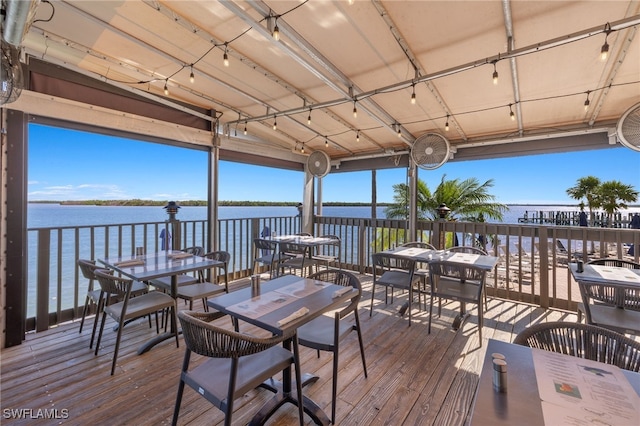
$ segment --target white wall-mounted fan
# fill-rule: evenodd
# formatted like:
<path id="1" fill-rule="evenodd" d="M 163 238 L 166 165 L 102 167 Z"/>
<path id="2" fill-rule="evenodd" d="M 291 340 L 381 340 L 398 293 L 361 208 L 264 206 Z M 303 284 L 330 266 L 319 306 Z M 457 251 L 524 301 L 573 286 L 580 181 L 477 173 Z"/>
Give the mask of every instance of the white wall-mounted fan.
<path id="1" fill-rule="evenodd" d="M 622 115 L 617 124 L 617 137 L 624 146 L 636 151 L 640 151 L 640 102 L 631 107 Z"/>
<path id="2" fill-rule="evenodd" d="M 9 44 L 2 40 L 0 47 L 1 51 L 0 56 L 0 105 L 2 105 L 13 102 L 20 96 L 23 88 L 23 74 L 19 59 L 20 55 L 20 48 Z"/>
<path id="3" fill-rule="evenodd" d="M 307 159 L 307 168 L 311 174 L 315 176 L 320 178 L 326 176 L 329 172 L 331 168 L 330 157 L 323 151 L 317 150 L 312 152 Z"/>
<path id="4" fill-rule="evenodd" d="M 411 156 L 415 164 L 422 169 L 431 170 L 436 169 L 445 163 L 449 159 L 450 153 L 450 148 L 449 141 L 443 136 L 437 133 L 427 133 L 420 136 L 415 140 L 411 150 Z"/>

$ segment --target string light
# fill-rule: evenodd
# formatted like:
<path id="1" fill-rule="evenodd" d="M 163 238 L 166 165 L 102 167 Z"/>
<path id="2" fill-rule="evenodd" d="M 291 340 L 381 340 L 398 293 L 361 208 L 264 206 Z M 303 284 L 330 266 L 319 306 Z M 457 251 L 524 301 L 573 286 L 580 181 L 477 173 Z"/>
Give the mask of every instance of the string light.
<path id="1" fill-rule="evenodd" d="M 509 104 L 510 113 L 509 116 L 510 114 L 510 119 L 513 121 L 515 121 L 515 115 L 512 109 L 512 104 Z"/>
<path id="2" fill-rule="evenodd" d="M 301 153 L 304 153 L 304 143 L 302 143 L 301 149 Z"/>
<path id="3" fill-rule="evenodd" d="M 358 129 L 356 136 L 356 142 L 359 142 L 360 140 L 360 133 Z"/>
<path id="4" fill-rule="evenodd" d="M 354 100 L 353 117 L 356 118 L 357 118 L 357 108 L 356 104 L 357 102 L 358 101 Z"/>
<path id="5" fill-rule="evenodd" d="M 416 103 L 416 97 L 415 88 L 415 84 L 412 84 L 412 92 L 411 99 L 410 101 L 412 105 L 415 105 Z"/>
<path id="6" fill-rule="evenodd" d="M 189 79 L 190 83 L 194 83 L 195 79 L 195 77 L 193 71 L 193 64 L 191 64 L 190 69 L 191 69 Z"/>
<path id="7" fill-rule="evenodd" d="M 311 125 L 311 107 L 309 110 L 309 114 L 307 120 L 307 124 L 310 125 Z"/>
<path id="8" fill-rule="evenodd" d="M 401 127 L 400 127 L 399 123 L 396 124 L 397 132 L 397 137 L 400 138 L 402 137 Z"/>
<path id="9" fill-rule="evenodd" d="M 167 84 L 168 84 L 168 77 L 165 81 L 164 89 L 162 90 L 164 90 L 164 94 L 165 96 L 169 95 L 169 92 Z"/>
<path id="10" fill-rule="evenodd" d="M 447 114 L 447 116 L 445 126 L 445 131 L 449 131 L 449 123 L 448 118 L 449 120 L 449 114 Z"/>
<path id="11" fill-rule="evenodd" d="M 494 66 L 494 70 L 492 78 L 493 78 L 493 84 L 496 85 L 498 84 L 498 74 L 496 66 L 497 62 L 498 61 L 495 61 L 493 62 Z"/>
<path id="12" fill-rule="evenodd" d="M 605 41 L 601 48 L 601 53 L 600 57 L 601 61 L 605 61 L 607 59 L 609 50 L 609 45 L 607 41 L 608 37 L 608 36 L 612 31 L 609 23 L 606 23 L 605 26 L 604 31 L 606 35 L 605 36 Z"/>
<path id="13" fill-rule="evenodd" d="M 348 0 L 348 3 L 350 6 L 353 5 L 355 0 Z"/>
<path id="14" fill-rule="evenodd" d="M 244 131 L 244 135 L 247 135 L 247 121 L 245 121 Z"/>
<path id="15" fill-rule="evenodd" d="M 227 44 L 225 42 L 225 48 L 223 56 L 223 63 L 225 67 L 229 67 L 229 63 L 228 52 Z"/>
<path id="16" fill-rule="evenodd" d="M 328 142 L 327 136 L 325 136 L 325 146 L 327 149 L 329 145 Z"/>
<path id="17" fill-rule="evenodd" d="M 589 96 L 590 92 L 591 91 L 587 91 L 586 94 L 587 95 L 586 99 L 584 103 L 584 108 L 585 112 L 588 111 L 590 104 Z"/>
<path id="18" fill-rule="evenodd" d="M 273 36 L 274 40 L 279 41 L 280 39 L 279 28 L 277 24 L 277 16 L 275 19 L 275 25 L 272 34 L 272 38 Z"/>
<path id="19" fill-rule="evenodd" d="M 277 122 L 275 114 L 274 116 L 273 129 L 274 131 L 277 130 Z"/>

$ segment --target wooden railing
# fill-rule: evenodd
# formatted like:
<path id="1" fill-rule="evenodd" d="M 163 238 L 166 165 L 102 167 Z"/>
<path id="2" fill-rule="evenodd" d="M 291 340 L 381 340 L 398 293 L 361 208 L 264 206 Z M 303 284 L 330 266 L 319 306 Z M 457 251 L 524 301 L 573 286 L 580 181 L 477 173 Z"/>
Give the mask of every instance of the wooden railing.
<path id="1" fill-rule="evenodd" d="M 438 222 L 424 221 L 418 223 L 418 240 L 430 242 L 437 247 L 460 245 L 479 245 L 501 260 L 489 278 L 487 293 L 491 296 L 532 303 L 540 306 L 575 310 L 579 295 L 565 264 L 579 256 L 585 260 L 598 257 L 627 257 L 638 262 L 638 249 L 633 256 L 627 256 L 627 245 L 640 246 L 640 230 L 620 229 L 454 222 Z M 27 265 L 28 272 L 26 329 L 38 331 L 81 316 L 88 284 L 75 264 L 78 258 L 96 259 L 133 254 L 138 246 L 150 252 L 162 249 L 160 236 L 167 228 L 167 222 L 153 222 L 70 227 L 28 228 L 29 247 Z M 341 240 L 341 264 L 343 268 L 363 273 L 371 273 L 371 255 L 378 251 L 407 242 L 406 221 L 399 220 L 324 217 L 316 217 L 314 221 L 314 235 L 338 235 Z M 229 270 L 230 279 L 237 279 L 251 275 L 253 260 L 252 240 L 264 233 L 265 228 L 280 235 L 300 232 L 299 217 L 270 217 L 219 220 L 216 238 L 218 248 L 232 254 Z M 174 247 L 202 246 L 208 248 L 208 222 L 204 220 L 179 222 L 180 240 Z M 567 249 L 561 253 L 559 242 Z"/>

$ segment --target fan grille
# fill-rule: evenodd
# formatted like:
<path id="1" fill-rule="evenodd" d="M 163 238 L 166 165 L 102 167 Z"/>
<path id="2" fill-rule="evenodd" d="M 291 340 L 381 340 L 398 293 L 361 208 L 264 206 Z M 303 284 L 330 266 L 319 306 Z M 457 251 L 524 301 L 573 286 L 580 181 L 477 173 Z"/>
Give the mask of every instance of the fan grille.
<path id="1" fill-rule="evenodd" d="M 617 135 L 621 143 L 631 149 L 636 151 L 640 151 L 640 104 L 636 104 L 624 113 L 618 124 Z"/>
<path id="2" fill-rule="evenodd" d="M 1 52 L 0 65 L 1 69 L 0 76 L 0 105 L 10 103 L 18 99 L 22 91 L 23 83 L 23 75 L 19 60 L 19 49 L 2 41 L 1 44 Z"/>
<path id="3" fill-rule="evenodd" d="M 411 157 L 418 167 L 429 170 L 438 168 L 448 160 L 450 153 L 449 141 L 442 135 L 435 133 L 427 133 L 417 138 L 411 150 Z"/>
<path id="4" fill-rule="evenodd" d="M 314 152 L 307 158 L 307 167 L 310 173 L 317 177 L 323 177 L 329 173 L 331 165 L 330 164 L 330 157 L 324 152 L 319 150 Z"/>

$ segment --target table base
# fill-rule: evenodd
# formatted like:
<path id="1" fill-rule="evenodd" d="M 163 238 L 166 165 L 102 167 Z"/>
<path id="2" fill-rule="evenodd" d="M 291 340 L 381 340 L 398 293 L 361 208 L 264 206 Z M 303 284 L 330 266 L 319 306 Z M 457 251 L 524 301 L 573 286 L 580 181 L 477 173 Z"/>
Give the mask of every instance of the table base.
<path id="1" fill-rule="evenodd" d="M 286 392 L 284 391 L 282 382 L 272 379 L 268 379 L 259 386 L 263 388 L 275 393 L 275 394 L 255 415 L 249 424 L 250 426 L 263 425 L 280 407 L 286 403 L 298 404 L 298 400 L 295 396 L 295 392 Z M 315 424 L 320 425 L 328 425 L 331 423 L 329 418 L 319 406 L 311 399 L 303 395 L 303 408 L 305 413 L 310 416 Z M 317 381 L 320 377 L 306 373 L 302 377 L 302 388 Z M 295 381 L 291 387 L 295 389 Z"/>
<path id="2" fill-rule="evenodd" d="M 156 336 L 152 339 L 146 342 L 138 349 L 137 354 L 140 355 L 148 351 L 156 345 L 166 340 L 170 339 L 175 338 L 175 332 L 166 332 Z"/>

